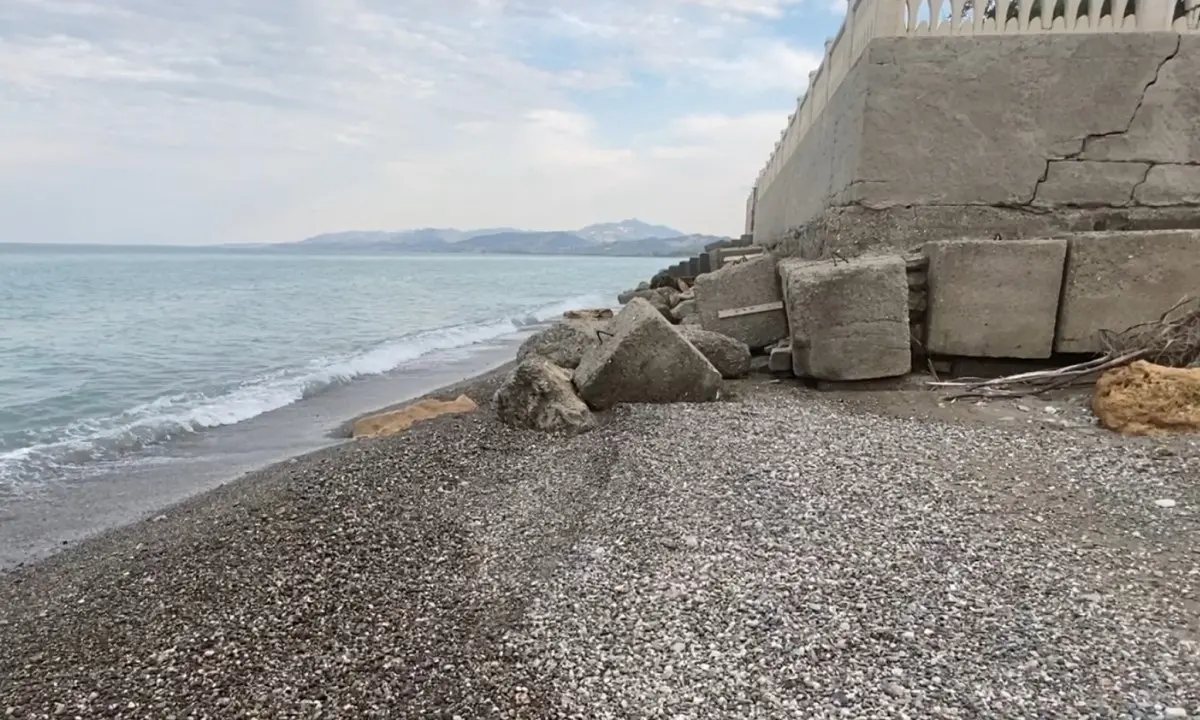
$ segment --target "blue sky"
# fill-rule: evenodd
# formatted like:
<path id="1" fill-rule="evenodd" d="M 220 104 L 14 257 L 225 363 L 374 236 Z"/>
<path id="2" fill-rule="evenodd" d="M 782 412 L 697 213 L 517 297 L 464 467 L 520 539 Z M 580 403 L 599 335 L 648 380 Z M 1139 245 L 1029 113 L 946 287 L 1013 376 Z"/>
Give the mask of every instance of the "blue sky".
<path id="1" fill-rule="evenodd" d="M 740 233 L 746 194 L 819 59 L 824 39 L 839 27 L 845 3 L 822 0 L 91 0 L 3 0 L 0 4 L 0 241 L 162 243 L 275 242 L 336 230 L 435 226 L 564 229 L 635 216 L 691 232 Z"/>

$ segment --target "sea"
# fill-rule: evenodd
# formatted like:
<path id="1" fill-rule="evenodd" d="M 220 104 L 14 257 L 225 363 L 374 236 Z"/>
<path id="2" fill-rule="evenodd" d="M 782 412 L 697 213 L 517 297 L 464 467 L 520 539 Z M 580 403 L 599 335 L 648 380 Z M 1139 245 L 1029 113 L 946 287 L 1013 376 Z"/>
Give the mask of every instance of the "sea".
<path id="1" fill-rule="evenodd" d="M 616 295 L 670 262 L 659 258 L 367 254 L 271 249 L 0 245 L 0 568 L 37 558 L 107 528 L 127 523 L 251 470 L 341 441 L 334 432 L 352 417 L 418 396 L 509 362 L 522 339 L 571 308 L 614 306 Z"/>

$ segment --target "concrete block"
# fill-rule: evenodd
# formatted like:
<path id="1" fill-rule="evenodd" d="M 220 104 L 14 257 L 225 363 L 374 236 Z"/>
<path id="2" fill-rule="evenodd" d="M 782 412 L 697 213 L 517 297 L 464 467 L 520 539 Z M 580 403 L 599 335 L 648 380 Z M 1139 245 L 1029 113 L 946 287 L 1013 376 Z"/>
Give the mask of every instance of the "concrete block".
<path id="1" fill-rule="evenodd" d="M 1059 298 L 1067 249 L 1066 239 L 1019 240 L 966 239 L 934 242 L 924 245 L 929 260 L 925 344 L 927 352 L 940 355 L 1003 358 L 1047 358 L 1052 354 Z"/>
<path id="2" fill-rule="evenodd" d="M 688 260 L 688 270 L 687 277 L 694 277 L 700 274 L 699 269 L 699 260 L 697 257 L 693 257 Z"/>
<path id="3" fill-rule="evenodd" d="M 573 381 L 581 397 L 594 410 L 604 410 L 621 403 L 658 403 L 711 401 L 717 398 L 721 385 L 721 375 L 700 351 L 675 330 L 649 302 L 636 297 L 612 320 L 609 329 L 612 335 L 584 354 L 573 376 Z"/>
<path id="4" fill-rule="evenodd" d="M 792 340 L 793 372 L 798 376 L 824 380 L 869 380 L 905 375 L 911 368 L 911 360 L 907 304 L 908 292 L 904 258 L 897 256 L 866 256 L 846 262 L 787 260 L 779 264 Z"/>
<path id="5" fill-rule="evenodd" d="M 730 239 L 724 239 L 712 242 L 705 245 L 705 251 L 710 252 L 721 248 L 730 247 L 732 242 Z"/>
<path id="6" fill-rule="evenodd" d="M 1186 296 L 1194 294 L 1200 286 L 1200 230 L 1149 230 L 1135 231 L 1078 233 L 1068 237 L 1068 252 L 1054 348 L 1056 352 L 1069 353 L 1099 352 L 1102 348 L 1099 337 L 1100 330 L 1121 331 L 1140 323 L 1155 320 Z"/>
<path id="7" fill-rule="evenodd" d="M 717 271 L 699 276 L 694 289 L 701 325 L 704 329 L 722 333 L 743 342 L 753 350 L 773 345 L 788 332 L 780 283 L 774 258 L 767 254 Z M 739 310 L 745 311 L 740 314 L 729 314 Z"/>
<path id="8" fill-rule="evenodd" d="M 791 373 L 793 368 L 792 353 L 792 349 L 790 345 L 778 346 L 771 348 L 768 361 L 768 369 L 772 372 L 781 372 Z"/>
<path id="9" fill-rule="evenodd" d="M 753 241 L 753 233 L 749 234 L 744 234 L 732 242 L 732 247 L 747 247 L 752 245 Z"/>
<path id="10" fill-rule="evenodd" d="M 700 254 L 698 258 L 699 266 L 697 275 L 712 272 L 711 257 L 709 252 L 705 252 Z"/>

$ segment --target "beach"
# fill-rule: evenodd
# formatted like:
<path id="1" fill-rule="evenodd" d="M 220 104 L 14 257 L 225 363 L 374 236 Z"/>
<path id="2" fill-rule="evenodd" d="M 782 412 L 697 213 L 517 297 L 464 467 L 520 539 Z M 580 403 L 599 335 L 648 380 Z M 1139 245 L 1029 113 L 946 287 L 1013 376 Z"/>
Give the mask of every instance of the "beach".
<path id="1" fill-rule="evenodd" d="M 983 407 L 947 408 L 927 391 L 820 392 L 763 375 L 729 383 L 720 403 L 616 407 L 591 432 L 567 439 L 511 429 L 497 422 L 487 405 L 505 367 L 440 392 L 439 398 L 465 392 L 481 404 L 479 411 L 425 421 L 392 438 L 344 443 L 273 465 L 0 577 L 0 709 L 7 717 L 770 718 L 798 717 L 945 718 L 1162 718 L 1200 714 L 1199 455 L 1191 438 L 1133 439 L 1030 419 L 1000 422 Z"/>

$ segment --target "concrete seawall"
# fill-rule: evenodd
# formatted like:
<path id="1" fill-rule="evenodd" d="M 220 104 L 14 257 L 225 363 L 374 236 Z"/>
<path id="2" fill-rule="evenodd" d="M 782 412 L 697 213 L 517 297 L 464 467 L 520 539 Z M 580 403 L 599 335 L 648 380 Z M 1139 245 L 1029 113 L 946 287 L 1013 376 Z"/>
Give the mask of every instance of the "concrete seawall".
<path id="1" fill-rule="evenodd" d="M 1200 227 L 1200 81 L 1200 35 L 1167 32 L 875 37 L 846 73 L 776 173 L 748 199 L 747 222 L 756 242 L 782 255 L 815 259 L 873 249 L 906 248 L 967 233 L 1027 237 L 1074 231 Z"/>

